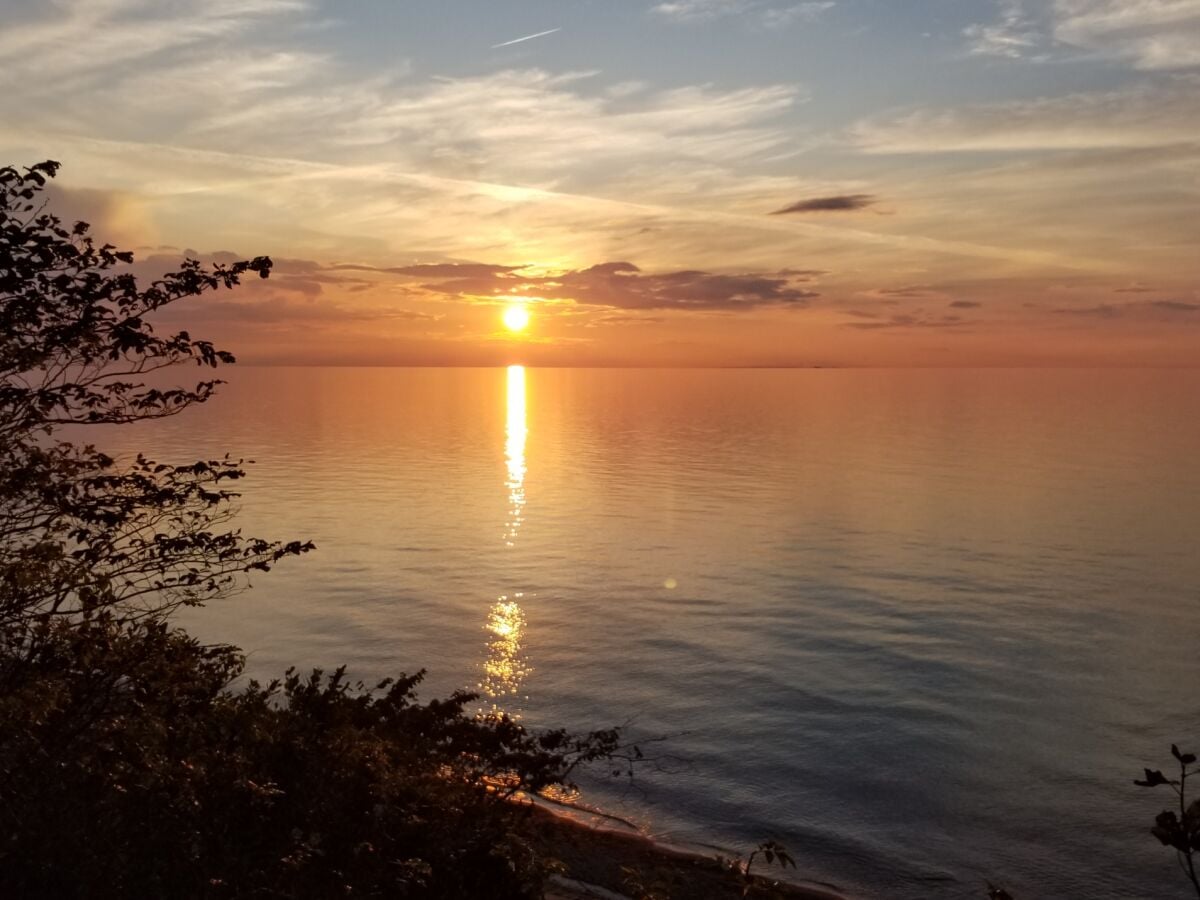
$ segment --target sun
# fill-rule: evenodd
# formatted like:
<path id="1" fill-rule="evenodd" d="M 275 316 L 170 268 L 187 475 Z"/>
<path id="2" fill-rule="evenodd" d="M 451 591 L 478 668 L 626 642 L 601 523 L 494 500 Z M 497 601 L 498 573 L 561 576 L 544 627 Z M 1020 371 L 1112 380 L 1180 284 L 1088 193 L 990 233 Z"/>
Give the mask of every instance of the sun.
<path id="1" fill-rule="evenodd" d="M 527 327 L 530 321 L 530 314 L 527 308 L 523 305 L 512 305 L 507 307 L 503 313 L 503 321 L 506 328 L 513 332 L 521 332 Z"/>

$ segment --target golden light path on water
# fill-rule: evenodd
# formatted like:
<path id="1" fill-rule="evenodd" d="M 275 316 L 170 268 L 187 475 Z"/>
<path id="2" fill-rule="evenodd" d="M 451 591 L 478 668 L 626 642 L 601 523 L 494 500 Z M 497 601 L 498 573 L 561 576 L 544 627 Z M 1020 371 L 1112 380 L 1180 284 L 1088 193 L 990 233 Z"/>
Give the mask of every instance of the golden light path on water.
<path id="1" fill-rule="evenodd" d="M 507 545 L 513 548 L 523 520 L 525 501 L 524 485 L 526 472 L 525 452 L 527 433 L 526 406 L 526 375 L 524 367 L 515 365 L 508 368 L 506 399 L 507 406 L 505 454 L 507 475 L 506 484 L 509 499 L 508 520 L 504 537 Z"/>
<path id="2" fill-rule="evenodd" d="M 490 634 L 488 641 L 488 656 L 483 665 L 483 680 L 480 686 L 481 693 L 491 700 L 491 707 L 484 712 L 492 714 L 508 713 L 512 718 L 520 718 L 513 710 L 504 708 L 504 701 L 517 697 L 524 679 L 531 671 L 522 653 L 521 642 L 525 627 L 525 614 L 519 603 L 522 593 L 515 593 L 511 598 L 502 595 L 492 607 L 485 628 Z"/>
<path id="3" fill-rule="evenodd" d="M 522 653 L 522 639 L 526 624 L 525 615 L 519 601 L 524 595 L 519 592 L 500 596 L 491 608 L 485 630 L 490 633 L 487 644 L 487 657 L 483 664 L 483 678 L 479 686 L 480 693 L 491 700 L 490 714 L 506 713 L 515 718 L 520 716 L 513 710 L 504 708 L 505 702 L 518 697 L 523 682 L 531 670 Z M 507 369 L 505 454 L 506 470 L 505 486 L 508 492 L 508 519 L 503 537 L 507 547 L 514 548 L 524 519 L 526 466 L 525 453 L 527 433 L 525 368 L 521 366 L 511 366 Z"/>

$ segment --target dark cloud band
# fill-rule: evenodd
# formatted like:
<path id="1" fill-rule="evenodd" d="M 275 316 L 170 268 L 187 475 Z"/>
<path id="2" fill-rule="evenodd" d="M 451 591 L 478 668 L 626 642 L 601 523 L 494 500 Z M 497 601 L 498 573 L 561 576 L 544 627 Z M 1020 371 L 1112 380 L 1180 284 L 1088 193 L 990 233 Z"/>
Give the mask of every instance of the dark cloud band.
<path id="1" fill-rule="evenodd" d="M 772 212 L 771 215 L 782 215 L 812 213 L 853 211 L 864 209 L 878 202 L 874 195 L 864 194 L 851 194 L 849 195 L 838 195 L 814 198 L 799 201 Z"/>

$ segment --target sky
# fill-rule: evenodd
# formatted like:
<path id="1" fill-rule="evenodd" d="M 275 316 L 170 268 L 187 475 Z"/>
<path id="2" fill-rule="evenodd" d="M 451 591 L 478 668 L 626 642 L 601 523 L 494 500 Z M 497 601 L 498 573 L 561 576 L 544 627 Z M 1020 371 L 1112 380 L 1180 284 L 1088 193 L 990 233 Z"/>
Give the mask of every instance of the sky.
<path id="1" fill-rule="evenodd" d="M 136 252 L 138 271 L 150 277 L 189 255 L 209 262 L 270 254 L 276 268 L 270 280 L 187 302 L 165 320 L 220 342 L 246 363 L 363 365 L 942 366 L 1191 366 L 1200 358 L 1200 0 L 170 0 L 0 0 L 0 165 L 62 161 L 51 209 L 90 222 L 98 236 Z M 502 313 L 517 304 L 531 314 L 527 330 L 507 331 Z"/>

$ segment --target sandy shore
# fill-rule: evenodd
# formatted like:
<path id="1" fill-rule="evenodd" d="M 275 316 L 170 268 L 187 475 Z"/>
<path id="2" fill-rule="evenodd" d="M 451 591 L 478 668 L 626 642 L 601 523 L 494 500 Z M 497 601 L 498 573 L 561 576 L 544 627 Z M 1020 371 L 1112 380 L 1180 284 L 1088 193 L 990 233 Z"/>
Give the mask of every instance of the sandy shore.
<path id="1" fill-rule="evenodd" d="M 601 821 L 590 822 L 557 813 L 541 804 L 527 806 L 529 836 L 538 853 L 562 870 L 547 891 L 547 900 L 574 900 L 622 897 L 661 900 L 741 900 L 744 896 L 764 900 L 849 900 L 833 886 L 799 881 L 791 869 L 785 877 L 778 868 L 755 863 L 756 876 L 750 886 L 715 855 L 704 855 L 661 845 L 638 833 L 609 828 Z"/>

